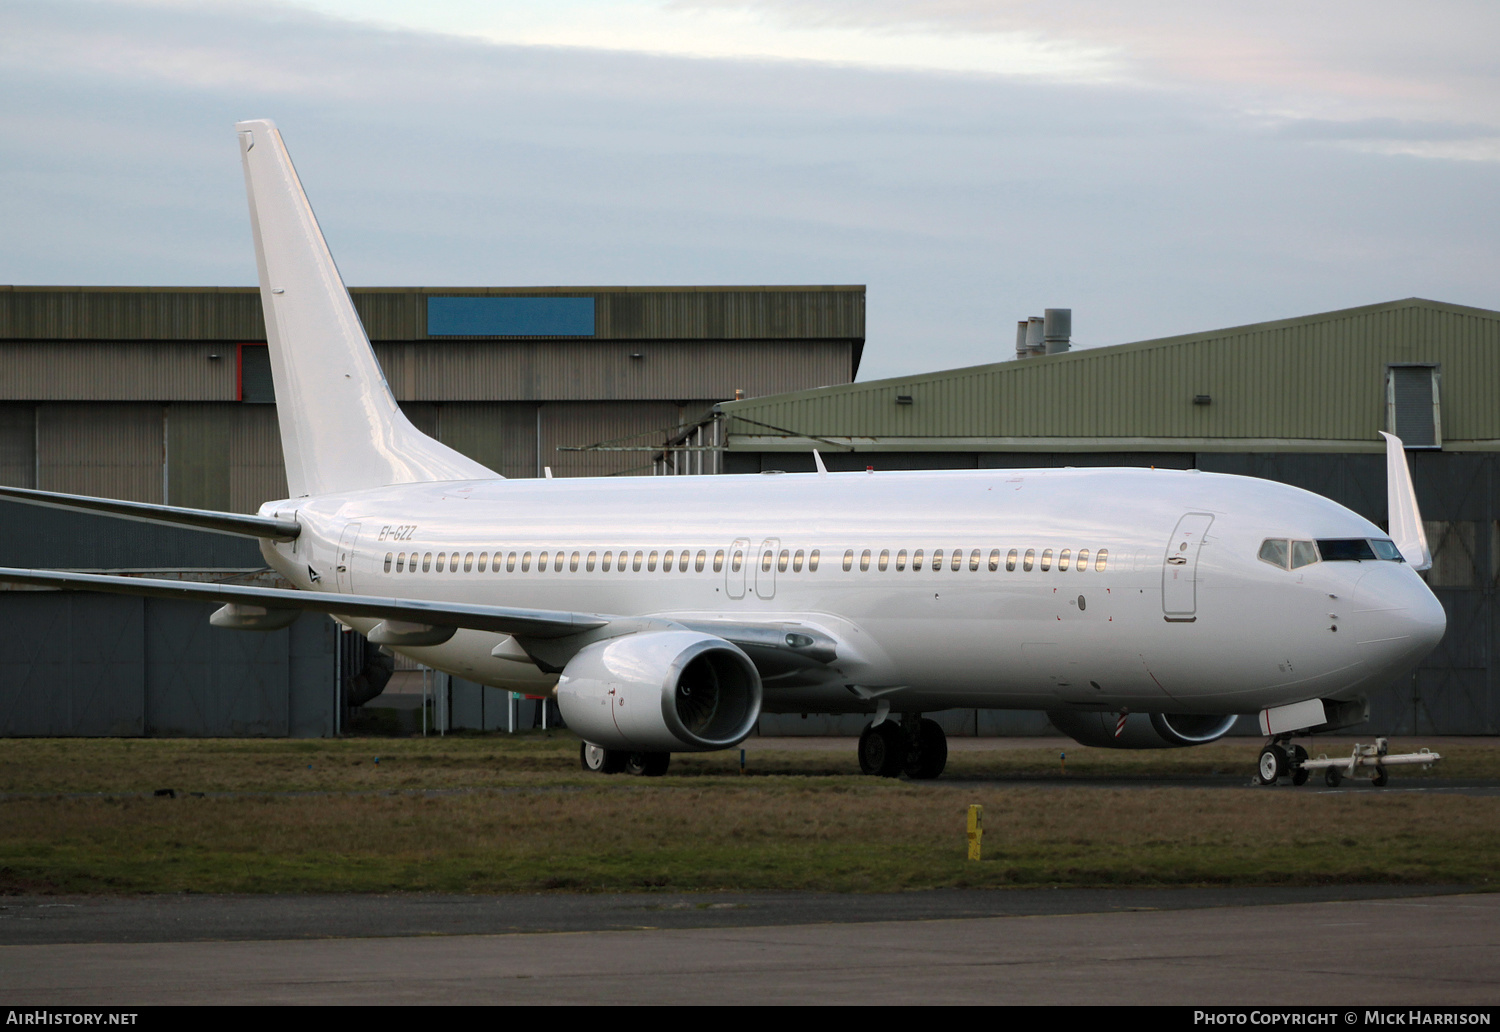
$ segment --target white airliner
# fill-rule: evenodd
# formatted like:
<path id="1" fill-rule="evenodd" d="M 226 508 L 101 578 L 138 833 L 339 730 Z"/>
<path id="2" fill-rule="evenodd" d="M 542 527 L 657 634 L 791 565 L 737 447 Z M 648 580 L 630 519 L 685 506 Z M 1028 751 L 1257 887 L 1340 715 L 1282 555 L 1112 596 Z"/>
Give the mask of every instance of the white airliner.
<path id="1" fill-rule="evenodd" d="M 662 774 L 671 752 L 726 749 L 748 736 L 761 712 L 871 713 L 858 753 L 867 774 L 938 777 L 947 761 L 944 734 L 924 713 L 959 707 L 1046 710 L 1053 724 L 1085 744 L 1140 748 L 1198 745 L 1225 735 L 1238 714 L 1258 713 L 1268 741 L 1259 766 L 1263 782 L 1300 772 L 1292 735 L 1360 722 L 1370 690 L 1410 672 L 1444 635 L 1445 612 L 1416 572 L 1431 564 L 1401 443 L 1387 434 L 1391 534 L 1329 499 L 1269 481 L 1216 474 L 1134 468 L 845 473 L 767 474 L 740 476 L 508 480 L 416 430 L 401 413 L 380 369 L 275 125 L 262 119 L 238 124 L 290 495 L 249 516 L 3 488 L 4 497 L 260 538 L 264 557 L 297 591 L 0 568 L 0 581 L 221 602 L 214 625 L 255 631 L 284 627 L 305 610 L 328 612 L 375 643 L 475 682 L 534 694 L 553 693 L 590 769 Z"/>

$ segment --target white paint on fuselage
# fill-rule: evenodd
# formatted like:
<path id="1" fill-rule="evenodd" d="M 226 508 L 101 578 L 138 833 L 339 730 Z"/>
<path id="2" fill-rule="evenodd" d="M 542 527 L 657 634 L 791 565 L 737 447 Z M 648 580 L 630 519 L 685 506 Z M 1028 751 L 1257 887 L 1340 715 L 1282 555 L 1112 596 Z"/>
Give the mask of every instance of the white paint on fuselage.
<path id="1" fill-rule="evenodd" d="M 269 563 L 301 588 L 334 590 L 337 545 L 351 522 L 361 526 L 347 576 L 355 594 L 614 614 L 812 624 L 840 640 L 840 657 L 824 685 L 767 689 L 768 712 L 870 710 L 843 686 L 904 687 L 888 696 L 895 711 L 972 707 L 1044 709 L 1066 706 L 1233 714 L 1314 697 L 1352 697 L 1410 671 L 1442 636 L 1442 608 L 1413 570 L 1394 562 L 1322 562 L 1289 572 L 1256 559 L 1263 539 L 1384 538 L 1377 526 L 1326 498 L 1270 481 L 1195 472 L 1130 469 L 1051 469 L 452 482 L 412 485 L 270 503 L 261 512 L 296 517 L 305 529 L 296 544 L 263 545 Z M 534 691 L 555 680 L 528 665 L 490 656 L 500 635 L 462 630 L 446 645 L 402 650 L 424 664 L 494 686 Z M 1196 557 L 1196 618 L 1170 622 L 1163 616 L 1163 572 L 1173 530 L 1188 512 L 1214 517 Z M 385 572 L 386 555 L 533 552 L 530 572 L 463 571 Z M 587 556 L 622 551 L 707 553 L 704 570 L 586 570 Z M 751 542 L 742 598 L 729 598 L 732 572 L 712 570 L 713 556 L 741 539 Z M 1005 570 L 1009 550 L 1053 550 L 1053 569 Z M 924 551 L 923 569 L 876 569 L 881 551 Z M 782 550 L 821 553 L 817 571 L 777 569 Z M 565 552 L 563 569 L 537 570 L 536 556 Z M 771 571 L 761 570 L 761 543 L 778 541 Z M 1072 552 L 1069 571 L 1056 567 L 1062 549 Z M 1086 570 L 1076 564 L 1080 548 L 1091 553 Z M 950 567 L 954 549 L 964 552 L 960 570 Z M 1095 569 L 1100 549 L 1109 551 L 1105 570 Z M 1000 551 L 1000 569 L 988 568 L 992 550 Z M 861 572 L 859 558 L 866 548 L 874 558 Z M 348 621 L 367 632 L 373 621 Z"/>

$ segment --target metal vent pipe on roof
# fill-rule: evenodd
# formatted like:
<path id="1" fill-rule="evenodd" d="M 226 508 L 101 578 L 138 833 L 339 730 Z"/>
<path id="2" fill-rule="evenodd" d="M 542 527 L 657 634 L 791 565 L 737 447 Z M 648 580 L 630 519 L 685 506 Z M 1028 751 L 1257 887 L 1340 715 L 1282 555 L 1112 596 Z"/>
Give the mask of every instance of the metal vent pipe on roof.
<path id="1" fill-rule="evenodd" d="M 1017 359 L 1022 359 L 1028 356 L 1027 336 L 1029 321 L 1024 319 L 1018 321 L 1017 326 L 1016 346 L 1015 349 Z"/>
<path id="2" fill-rule="evenodd" d="M 1071 327 L 1071 309 L 1046 309 L 1044 317 L 1045 354 L 1054 354 L 1066 352 L 1070 349 Z"/>
<path id="3" fill-rule="evenodd" d="M 1044 321 L 1042 317 L 1030 317 L 1028 321 L 1027 336 L 1026 342 L 1028 355 L 1041 355 L 1046 353 L 1044 330 Z"/>

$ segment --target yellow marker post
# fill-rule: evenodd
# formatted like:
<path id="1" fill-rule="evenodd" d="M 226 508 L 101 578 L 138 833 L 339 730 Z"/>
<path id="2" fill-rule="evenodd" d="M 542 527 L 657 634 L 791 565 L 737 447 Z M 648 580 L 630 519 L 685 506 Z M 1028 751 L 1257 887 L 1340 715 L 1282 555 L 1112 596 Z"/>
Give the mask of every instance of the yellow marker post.
<path id="1" fill-rule="evenodd" d="M 968 860 L 977 861 L 981 860 L 982 837 L 982 806 L 977 804 L 971 804 L 968 809 L 967 824 L 968 852 Z"/>

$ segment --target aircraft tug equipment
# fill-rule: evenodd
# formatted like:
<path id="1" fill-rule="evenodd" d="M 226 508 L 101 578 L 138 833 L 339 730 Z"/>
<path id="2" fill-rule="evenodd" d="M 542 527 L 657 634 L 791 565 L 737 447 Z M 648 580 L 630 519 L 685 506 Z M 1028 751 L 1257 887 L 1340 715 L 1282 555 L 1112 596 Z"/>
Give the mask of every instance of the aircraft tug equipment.
<path id="1" fill-rule="evenodd" d="M 1330 758 L 1321 753 L 1316 759 L 1308 759 L 1301 747 L 1294 747 L 1295 754 L 1286 757 L 1284 771 L 1290 774 L 1295 785 L 1304 784 L 1312 771 L 1323 770 L 1326 785 L 1337 788 L 1345 777 L 1367 778 L 1376 787 L 1383 787 L 1389 780 L 1389 767 L 1401 765 L 1420 764 L 1425 770 L 1441 759 L 1441 755 L 1425 747 L 1414 753 L 1388 754 L 1388 740 L 1381 736 L 1372 744 L 1355 744 L 1349 758 Z"/>

